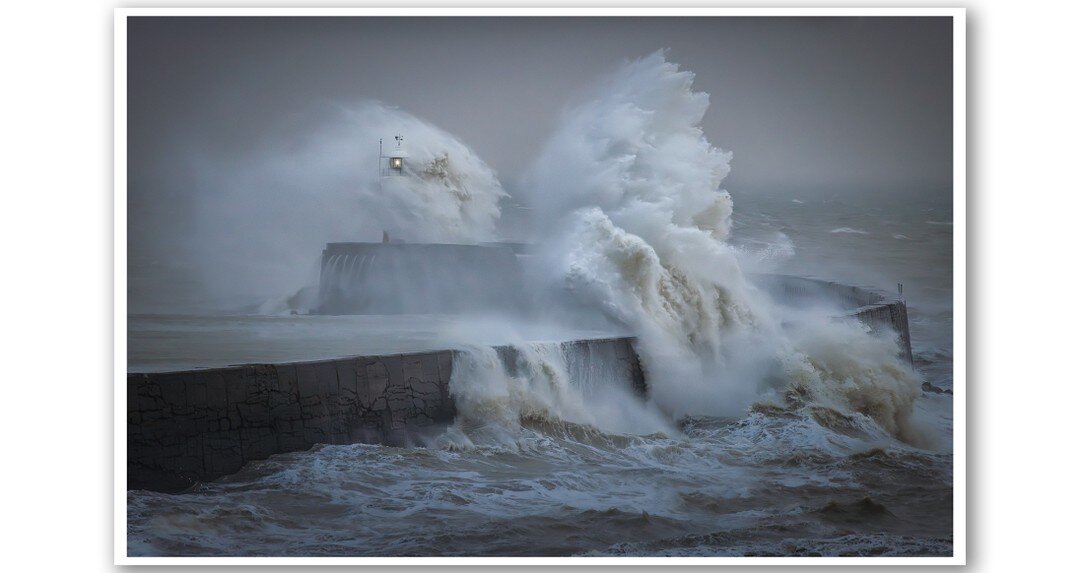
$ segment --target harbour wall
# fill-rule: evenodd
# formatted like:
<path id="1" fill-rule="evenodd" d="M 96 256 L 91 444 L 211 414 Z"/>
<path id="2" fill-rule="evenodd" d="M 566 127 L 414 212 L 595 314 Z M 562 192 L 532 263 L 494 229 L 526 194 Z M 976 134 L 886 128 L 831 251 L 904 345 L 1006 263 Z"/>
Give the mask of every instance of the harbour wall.
<path id="1" fill-rule="evenodd" d="M 305 362 L 251 365 L 155 373 L 130 373 L 127 378 L 127 488 L 175 492 L 237 471 L 247 462 L 264 459 L 273 454 L 306 450 L 316 444 L 376 443 L 395 445 L 419 444 L 453 421 L 455 411 L 450 382 L 458 351 L 446 351 L 355 357 Z M 875 331 L 889 330 L 897 335 L 902 356 L 910 363 L 912 356 L 905 300 L 880 290 L 794 276 L 761 275 L 754 281 L 784 304 L 794 307 L 827 303 L 837 308 L 837 316 L 858 319 Z M 620 384 L 644 397 L 648 386 L 635 351 L 633 337 L 569 341 L 559 345 L 571 379 L 584 389 L 600 385 Z M 509 374 L 516 374 L 517 350 L 511 346 L 496 348 Z"/>
<path id="2" fill-rule="evenodd" d="M 906 302 L 899 293 L 893 294 L 876 288 L 847 285 L 826 280 L 788 275 L 758 275 L 753 278 L 756 283 L 784 305 L 795 307 L 825 303 L 836 307 L 838 317 L 854 318 L 866 325 L 874 332 L 891 332 L 896 334 L 901 358 L 913 367 L 913 358 Z"/>
<path id="3" fill-rule="evenodd" d="M 455 412 L 450 383 L 457 350 L 420 353 L 354 357 L 307 362 L 245 365 L 232 367 L 156 373 L 130 373 L 127 378 L 127 488 L 173 492 L 238 471 L 246 463 L 280 453 L 306 450 L 317 444 L 378 443 L 394 445 L 416 444 L 452 422 Z M 559 345 L 571 377 L 584 388 L 602 384 L 621 384 L 644 396 L 646 383 L 630 337 L 563 342 Z M 512 347 L 496 348 L 511 375 L 517 366 L 517 351 Z"/>

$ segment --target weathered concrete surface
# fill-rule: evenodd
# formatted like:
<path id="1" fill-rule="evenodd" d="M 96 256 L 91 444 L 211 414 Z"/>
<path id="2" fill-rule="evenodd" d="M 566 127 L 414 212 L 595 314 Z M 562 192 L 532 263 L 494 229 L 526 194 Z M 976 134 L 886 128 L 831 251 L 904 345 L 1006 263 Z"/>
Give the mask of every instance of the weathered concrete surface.
<path id="1" fill-rule="evenodd" d="M 455 412 L 449 386 L 455 354 L 452 350 L 436 352 L 347 358 L 301 363 L 250 365 L 213 369 L 127 375 L 128 412 L 128 488 L 178 492 L 199 481 L 206 481 L 238 471 L 245 463 L 278 453 L 305 450 L 316 444 L 379 443 L 405 445 L 420 435 L 452 422 Z M 614 383 L 627 385 L 643 395 L 646 383 L 630 338 L 571 341 L 561 345 L 573 378 L 584 384 Z M 509 369 L 516 363 L 516 352 L 510 348 L 498 349 Z"/>
<path id="2" fill-rule="evenodd" d="M 826 303 L 834 305 L 843 312 L 842 316 L 856 318 L 875 332 L 890 330 L 898 336 L 901 357 L 913 366 L 913 359 L 906 303 L 902 297 L 872 288 L 847 285 L 829 281 L 788 275 L 756 275 L 754 281 L 777 299 L 788 305 L 797 306 Z"/>
<path id="3" fill-rule="evenodd" d="M 128 475 L 130 488 L 179 490 L 195 482 L 235 472 L 247 461 L 263 459 L 275 453 L 308 449 L 316 443 L 395 442 L 404 440 L 406 430 L 452 420 L 453 409 L 448 390 L 452 356 L 450 352 L 350 358 L 306 363 L 255 365 L 166 373 L 128 375 Z"/>

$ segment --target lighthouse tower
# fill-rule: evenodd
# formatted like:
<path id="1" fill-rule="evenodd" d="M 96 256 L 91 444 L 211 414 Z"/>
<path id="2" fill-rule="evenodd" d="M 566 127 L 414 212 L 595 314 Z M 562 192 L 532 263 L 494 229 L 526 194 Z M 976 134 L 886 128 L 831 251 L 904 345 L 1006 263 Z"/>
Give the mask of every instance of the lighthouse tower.
<path id="1" fill-rule="evenodd" d="M 394 137 L 395 143 L 392 149 L 388 151 L 384 151 L 384 144 L 382 139 L 379 140 L 379 188 L 380 196 L 385 190 L 384 180 L 388 178 L 405 176 L 406 172 L 406 154 L 403 143 L 404 139 L 400 134 Z M 389 231 L 384 229 L 381 242 L 386 243 L 392 242 Z"/>
<path id="2" fill-rule="evenodd" d="M 379 158 L 380 184 L 383 177 L 402 176 L 405 174 L 406 160 L 407 156 L 403 144 L 404 139 L 400 134 L 394 137 L 395 143 L 392 149 L 384 152 L 384 147 L 383 140 L 380 139 Z"/>

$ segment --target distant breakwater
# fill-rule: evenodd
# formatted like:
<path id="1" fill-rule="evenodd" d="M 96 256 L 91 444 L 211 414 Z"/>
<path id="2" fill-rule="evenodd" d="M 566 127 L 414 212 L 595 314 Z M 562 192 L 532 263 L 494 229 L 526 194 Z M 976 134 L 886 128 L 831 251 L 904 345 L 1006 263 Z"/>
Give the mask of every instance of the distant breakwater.
<path id="1" fill-rule="evenodd" d="M 901 358 L 910 365 L 914 365 L 906 301 L 900 292 L 894 294 L 871 287 L 847 285 L 827 280 L 787 275 L 763 274 L 754 277 L 754 282 L 783 304 L 788 306 L 797 307 L 804 304 L 829 303 L 839 309 L 838 318 L 850 317 L 858 320 L 869 327 L 872 332 L 892 332 L 896 334 Z"/>

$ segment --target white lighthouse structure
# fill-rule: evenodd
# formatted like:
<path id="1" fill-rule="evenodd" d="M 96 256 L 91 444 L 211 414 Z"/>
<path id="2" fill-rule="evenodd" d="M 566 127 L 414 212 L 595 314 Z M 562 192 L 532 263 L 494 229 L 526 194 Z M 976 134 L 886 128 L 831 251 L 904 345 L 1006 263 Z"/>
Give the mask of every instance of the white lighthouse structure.
<path id="1" fill-rule="evenodd" d="M 405 139 L 399 134 L 394 137 L 395 144 L 391 150 L 385 152 L 383 138 L 379 139 L 379 172 L 378 183 L 380 195 L 386 190 L 384 179 L 405 176 L 406 161 L 407 155 L 403 144 Z M 391 239 L 389 231 L 384 229 L 382 236 L 382 243 L 399 242 Z"/>
<path id="2" fill-rule="evenodd" d="M 379 158 L 380 184 L 383 177 L 401 176 L 405 174 L 405 166 L 407 155 L 403 144 L 404 138 L 400 135 L 394 136 L 395 144 L 390 151 L 384 152 L 383 140 L 380 139 Z"/>

